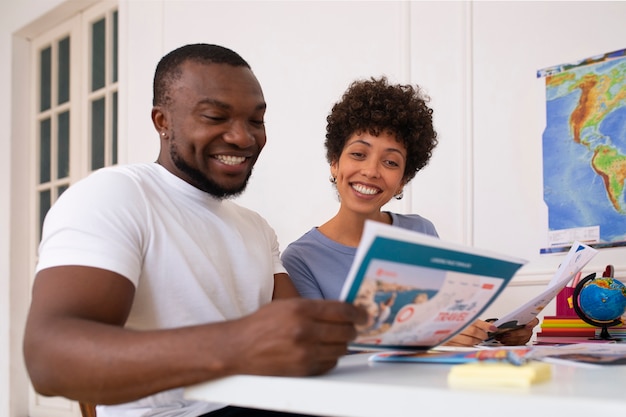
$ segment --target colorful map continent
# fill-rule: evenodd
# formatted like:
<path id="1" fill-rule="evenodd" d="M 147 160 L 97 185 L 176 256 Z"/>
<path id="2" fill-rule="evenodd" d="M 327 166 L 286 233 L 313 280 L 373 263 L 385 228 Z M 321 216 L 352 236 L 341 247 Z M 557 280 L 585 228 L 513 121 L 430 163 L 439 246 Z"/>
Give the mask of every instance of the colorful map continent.
<path id="1" fill-rule="evenodd" d="M 604 183 L 608 197 L 615 210 L 621 213 L 626 213 L 626 209 L 623 199 L 626 174 L 626 156 L 619 153 L 615 148 L 605 145 L 599 145 L 594 150 L 594 155 L 591 161 L 592 166 L 594 170 L 602 179 Z"/>

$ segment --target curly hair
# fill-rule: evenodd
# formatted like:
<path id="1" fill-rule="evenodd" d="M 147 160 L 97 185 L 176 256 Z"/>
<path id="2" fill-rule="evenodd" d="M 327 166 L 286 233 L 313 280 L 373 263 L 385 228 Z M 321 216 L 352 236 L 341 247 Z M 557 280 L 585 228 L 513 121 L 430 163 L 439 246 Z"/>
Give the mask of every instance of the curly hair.
<path id="1" fill-rule="evenodd" d="M 172 83 L 178 79 L 182 73 L 181 66 L 185 61 L 190 61 L 208 64 L 225 64 L 237 67 L 242 66 L 250 68 L 250 65 L 237 53 L 227 48 L 218 45 L 200 43 L 185 45 L 170 52 L 161 59 L 156 68 L 153 85 L 153 105 L 167 105 L 171 99 L 169 95 L 169 89 Z"/>
<path id="2" fill-rule="evenodd" d="M 391 86 L 385 76 L 375 79 L 353 81 L 340 100 L 333 107 L 327 118 L 326 139 L 327 159 L 329 163 L 338 161 L 347 140 L 353 134 L 368 133 L 376 137 L 384 132 L 394 135 L 398 141 L 404 145 L 407 151 L 407 159 L 403 179 L 408 183 L 418 171 L 427 165 L 438 142 L 432 121 L 433 110 L 425 104 L 431 99 L 424 95 L 419 86 L 397 84 Z"/>

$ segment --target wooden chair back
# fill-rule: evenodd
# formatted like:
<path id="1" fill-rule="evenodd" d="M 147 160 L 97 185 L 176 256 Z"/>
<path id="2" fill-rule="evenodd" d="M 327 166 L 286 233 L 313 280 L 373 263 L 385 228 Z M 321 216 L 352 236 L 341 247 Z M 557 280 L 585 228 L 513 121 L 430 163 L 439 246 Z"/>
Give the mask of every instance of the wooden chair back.
<path id="1" fill-rule="evenodd" d="M 80 402 L 79 405 L 82 417 L 97 417 L 96 412 L 95 405 L 93 404 L 86 403 Z"/>

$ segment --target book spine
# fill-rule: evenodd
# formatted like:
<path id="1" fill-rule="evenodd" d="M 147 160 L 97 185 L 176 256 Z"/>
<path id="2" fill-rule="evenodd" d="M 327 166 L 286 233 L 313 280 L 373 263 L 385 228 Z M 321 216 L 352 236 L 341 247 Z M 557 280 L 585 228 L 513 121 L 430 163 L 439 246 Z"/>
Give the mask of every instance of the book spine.
<path id="1" fill-rule="evenodd" d="M 540 328 L 592 328 L 596 327 L 592 325 L 582 321 L 578 322 L 566 323 L 554 322 L 542 323 Z"/>
<path id="2" fill-rule="evenodd" d="M 582 329 L 577 329 L 571 328 L 573 329 L 543 329 L 536 335 L 541 336 L 551 336 L 574 337 L 595 337 L 596 328 Z"/>
<path id="3" fill-rule="evenodd" d="M 572 317 L 552 316 L 546 316 L 543 318 L 543 322 L 550 322 L 552 321 L 569 323 L 578 322 L 584 322 L 578 317 Z"/>

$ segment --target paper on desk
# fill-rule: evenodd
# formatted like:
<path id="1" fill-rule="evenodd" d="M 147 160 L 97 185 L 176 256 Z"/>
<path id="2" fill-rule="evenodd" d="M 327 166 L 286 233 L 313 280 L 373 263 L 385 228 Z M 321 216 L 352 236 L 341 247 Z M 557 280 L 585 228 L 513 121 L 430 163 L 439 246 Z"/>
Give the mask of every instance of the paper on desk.
<path id="1" fill-rule="evenodd" d="M 597 254 L 597 250 L 575 240 L 570 250 L 559 267 L 545 290 L 537 296 L 526 303 L 517 309 L 497 320 L 494 325 L 503 330 L 522 326 L 532 321 L 556 296 L 593 257 Z"/>
<path id="2" fill-rule="evenodd" d="M 607 343 L 603 344 L 587 343 L 580 343 L 576 344 L 550 347 L 532 347 L 537 350 L 536 357 L 541 360 L 551 363 L 573 365 L 583 367 L 598 367 L 612 365 L 626 365 L 626 344 L 620 343 Z"/>
<path id="3" fill-rule="evenodd" d="M 436 363 L 451 364 L 458 364 L 476 362 L 506 362 L 519 365 L 531 360 L 593 368 L 610 365 L 626 365 L 626 344 L 620 343 L 607 343 L 603 344 L 587 343 L 579 343 L 567 345 L 539 346 L 501 346 L 493 348 L 485 348 L 481 347 L 456 349 L 444 349 L 440 347 L 424 352 L 389 351 L 376 353 L 369 357 L 369 361 L 374 362 Z"/>

